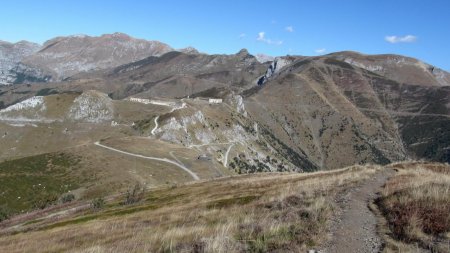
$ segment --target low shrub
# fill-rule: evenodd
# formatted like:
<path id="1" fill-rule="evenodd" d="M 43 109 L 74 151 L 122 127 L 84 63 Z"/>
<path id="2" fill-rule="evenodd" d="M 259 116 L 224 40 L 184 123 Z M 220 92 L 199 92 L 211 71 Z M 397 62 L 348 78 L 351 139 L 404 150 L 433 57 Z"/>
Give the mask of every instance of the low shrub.
<path id="1" fill-rule="evenodd" d="M 124 205 L 128 205 L 133 204 L 139 202 L 143 199 L 145 192 L 145 188 L 139 184 L 137 184 L 131 189 L 127 190 L 124 201 L 121 203 Z"/>
<path id="2" fill-rule="evenodd" d="M 91 204 L 91 208 L 95 211 L 97 211 L 103 209 L 105 205 L 105 201 L 104 199 L 100 197 L 101 198 L 97 198 L 93 200 L 92 200 Z"/>
<path id="3" fill-rule="evenodd" d="M 11 213 L 9 209 L 5 206 L 0 206 L 0 222 L 1 222 L 8 219 L 9 218 Z"/>
<path id="4" fill-rule="evenodd" d="M 75 199 L 75 195 L 70 193 L 65 195 L 61 198 L 61 203 L 65 203 L 73 201 Z"/>
<path id="5" fill-rule="evenodd" d="M 44 209 L 49 206 L 54 204 L 57 203 L 58 199 L 58 195 L 55 193 L 47 193 L 37 197 L 33 202 L 33 205 L 32 205 L 34 209 Z"/>

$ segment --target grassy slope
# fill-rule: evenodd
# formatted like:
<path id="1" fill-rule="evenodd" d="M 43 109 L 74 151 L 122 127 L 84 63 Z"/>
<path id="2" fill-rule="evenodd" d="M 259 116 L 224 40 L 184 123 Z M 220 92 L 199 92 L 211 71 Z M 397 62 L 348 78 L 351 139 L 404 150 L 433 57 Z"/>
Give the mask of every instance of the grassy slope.
<path id="1" fill-rule="evenodd" d="M 51 204 L 60 198 L 62 194 L 72 191 L 78 199 L 87 200 L 103 196 L 107 196 L 123 192 L 129 187 L 139 183 L 151 189 L 162 185 L 186 183 L 192 180 L 190 176 L 180 169 L 170 164 L 128 156 L 90 144 L 67 149 L 62 152 L 41 154 L 17 159 L 0 162 L 0 207 L 12 213 L 26 212 L 41 207 L 43 203 Z M 195 171 L 202 179 L 218 177 L 220 175 L 228 175 L 232 173 L 213 161 L 201 161 L 196 158 L 200 154 L 193 150 L 182 147 L 144 138 L 131 138 L 108 140 L 107 143 L 113 143 L 113 146 L 122 150 L 165 158 L 174 159 L 167 150 L 171 150 L 177 158 Z"/>
<path id="2" fill-rule="evenodd" d="M 60 195 L 74 189 L 78 188 L 81 183 L 85 183 L 89 181 L 89 175 L 77 173 L 79 158 L 75 156 L 64 153 L 53 153 L 51 154 L 38 155 L 0 163 L 0 201 L 1 205 L 11 212 L 15 213 L 20 212 L 27 211 L 33 208 L 43 207 L 46 202 L 51 202 L 57 200 Z"/>
<path id="3" fill-rule="evenodd" d="M 21 225 L 4 229 L 5 233 L 0 239 L 0 249 L 9 252 L 31 252 L 39 245 L 41 251 L 92 251 L 106 252 L 115 251 L 124 252 L 135 251 L 166 252 L 171 251 L 256 252 L 276 250 L 288 252 L 310 249 L 324 241 L 327 222 L 332 214 L 333 207 L 332 200 L 338 191 L 369 177 L 377 170 L 373 167 L 353 167 L 346 169 L 308 174 L 278 173 L 248 175 L 188 184 L 177 187 L 165 187 L 148 192 L 143 202 L 129 206 L 123 206 L 119 204 L 120 199 L 109 201 L 105 209 L 95 212 L 88 208 L 74 213 L 68 211 L 60 218 L 56 217 L 24 221 L 27 225 Z M 10 231 L 23 232 L 17 234 Z"/>
<path id="4" fill-rule="evenodd" d="M 417 244 L 425 248 L 433 249 L 433 252 L 448 252 L 448 243 L 450 239 L 450 166 L 443 164 L 417 163 L 400 163 L 392 166 L 399 171 L 394 177 L 388 181 L 383 190 L 382 195 L 377 202 L 380 208 L 387 220 L 389 229 L 394 239 L 398 240 L 404 243 L 412 243 Z M 412 249 L 406 245 L 393 241 L 390 246 L 388 243 L 387 251 L 391 250 L 396 251 L 403 249 L 407 251 Z"/>

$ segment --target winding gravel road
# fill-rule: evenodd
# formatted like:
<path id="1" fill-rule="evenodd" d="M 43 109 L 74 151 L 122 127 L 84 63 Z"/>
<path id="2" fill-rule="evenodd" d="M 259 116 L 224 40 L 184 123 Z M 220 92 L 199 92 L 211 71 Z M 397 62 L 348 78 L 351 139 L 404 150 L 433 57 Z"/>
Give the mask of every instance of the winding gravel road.
<path id="1" fill-rule="evenodd" d="M 231 149 L 234 145 L 234 143 L 230 145 L 227 150 L 225 154 L 224 161 L 223 165 L 225 166 L 223 167 L 227 167 L 228 157 L 229 153 Z"/>
<path id="2" fill-rule="evenodd" d="M 113 151 L 127 155 L 141 158 L 146 159 L 159 161 L 171 164 L 176 166 L 191 175 L 194 180 L 198 180 L 200 179 L 197 174 L 196 174 L 186 167 L 184 165 L 172 160 L 170 160 L 166 158 L 162 158 L 146 156 L 141 155 L 128 152 L 113 148 L 102 144 L 98 141 L 94 143 L 94 144 L 100 147 Z"/>
<path id="3" fill-rule="evenodd" d="M 155 125 L 153 129 L 151 130 L 151 134 L 154 135 L 155 135 L 155 131 L 156 131 L 158 127 L 158 123 L 159 115 L 155 117 L 154 120 Z"/>
<path id="4" fill-rule="evenodd" d="M 181 99 L 182 102 L 181 106 L 177 106 L 173 107 L 169 113 L 173 113 L 174 111 L 182 109 L 187 107 L 187 105 L 184 101 L 184 99 Z M 157 130 L 158 126 L 158 120 L 160 116 L 161 115 L 159 115 L 154 118 L 155 127 L 154 125 L 154 127 L 151 131 L 151 135 L 155 135 L 155 131 Z M 169 106 L 168 104 L 167 106 Z"/>

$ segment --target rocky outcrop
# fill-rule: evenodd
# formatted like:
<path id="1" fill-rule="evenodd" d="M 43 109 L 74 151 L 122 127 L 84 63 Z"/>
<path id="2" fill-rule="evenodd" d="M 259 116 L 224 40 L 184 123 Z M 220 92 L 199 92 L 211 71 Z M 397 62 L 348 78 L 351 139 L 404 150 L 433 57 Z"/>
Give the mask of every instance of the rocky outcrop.
<path id="1" fill-rule="evenodd" d="M 25 121 L 37 121 L 43 119 L 43 115 L 46 109 L 46 105 L 44 99 L 44 97 L 40 96 L 35 96 L 15 104 L 4 109 L 0 110 L 0 120 L 8 120 L 12 121 L 16 120 Z"/>
<path id="2" fill-rule="evenodd" d="M 86 91 L 74 100 L 69 112 L 69 118 L 73 120 L 87 122 L 96 123 L 106 121 L 110 121 L 113 117 L 114 112 L 114 108 L 111 100 L 106 94 L 95 91 Z"/>
<path id="3" fill-rule="evenodd" d="M 262 85 L 268 81 L 274 74 L 278 72 L 285 66 L 291 63 L 292 61 L 293 60 L 288 58 L 282 57 L 279 57 L 275 58 L 266 71 L 265 75 L 264 75 L 257 80 L 257 84 L 260 85 Z"/>

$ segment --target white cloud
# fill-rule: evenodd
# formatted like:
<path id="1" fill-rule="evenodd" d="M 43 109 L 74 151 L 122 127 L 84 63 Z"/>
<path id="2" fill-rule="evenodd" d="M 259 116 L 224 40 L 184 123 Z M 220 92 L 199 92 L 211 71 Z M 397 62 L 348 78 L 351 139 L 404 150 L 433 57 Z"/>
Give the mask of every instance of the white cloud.
<path id="1" fill-rule="evenodd" d="M 398 43 L 411 43 L 416 41 L 417 39 L 417 37 L 413 35 L 407 35 L 403 36 L 387 36 L 385 37 L 385 41 L 386 41 L 393 44 Z"/>
<path id="2" fill-rule="evenodd" d="M 265 32 L 259 32 L 258 35 L 257 40 L 260 41 L 264 41 L 265 39 Z"/>
<path id="3" fill-rule="evenodd" d="M 272 45 L 280 45 L 284 42 L 283 41 L 279 40 L 272 40 L 265 37 L 265 32 L 259 32 L 258 34 L 257 41 L 259 41 Z"/>
<path id="4" fill-rule="evenodd" d="M 245 33 L 241 33 L 239 36 L 240 40 L 241 39 L 247 36 Z"/>
<path id="5" fill-rule="evenodd" d="M 322 54 L 326 52 L 327 50 L 324 48 L 319 48 L 321 49 L 316 49 L 315 52 L 319 54 Z"/>
<path id="6" fill-rule="evenodd" d="M 294 30 L 293 26 L 288 26 L 284 28 L 286 29 L 285 30 L 288 32 L 294 32 Z"/>

